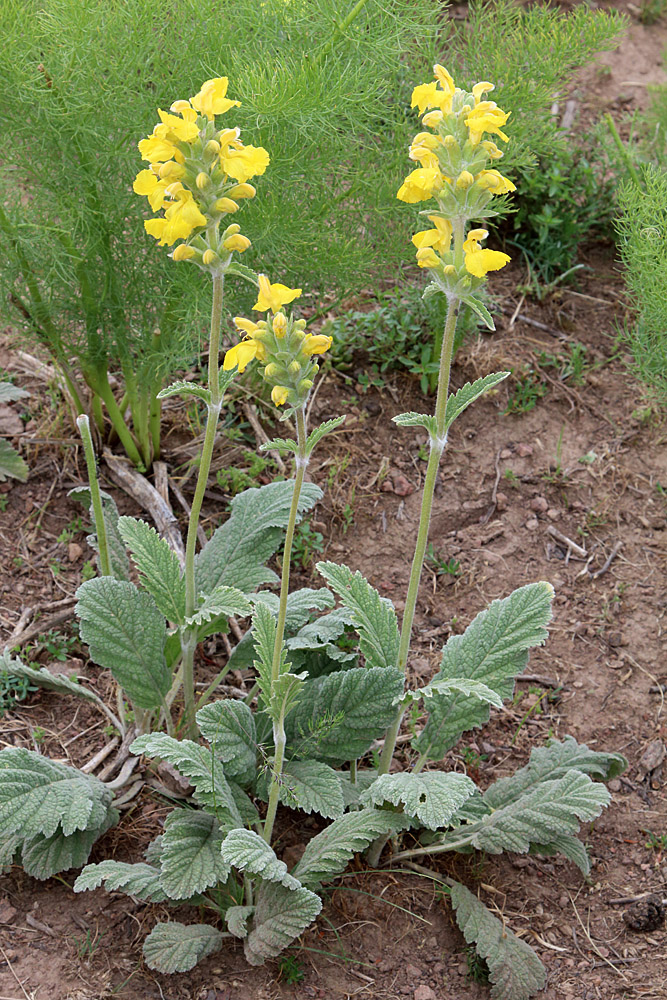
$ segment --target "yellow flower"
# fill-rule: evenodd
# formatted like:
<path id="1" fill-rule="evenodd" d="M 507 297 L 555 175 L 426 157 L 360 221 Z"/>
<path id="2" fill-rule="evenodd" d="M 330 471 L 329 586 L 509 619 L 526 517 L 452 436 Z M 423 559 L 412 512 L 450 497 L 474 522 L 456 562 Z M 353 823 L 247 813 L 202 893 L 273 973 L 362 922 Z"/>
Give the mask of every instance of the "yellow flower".
<path id="1" fill-rule="evenodd" d="M 278 312 L 281 306 L 291 302 L 301 295 L 301 289 L 291 289 L 280 283 L 270 283 L 266 275 L 259 274 L 259 292 L 258 299 L 253 309 L 259 311 L 265 311 L 269 309 L 274 313 Z"/>
<path id="2" fill-rule="evenodd" d="M 163 124 L 167 126 L 168 130 L 168 137 L 174 136 L 179 141 L 189 143 L 193 143 L 199 135 L 199 131 L 195 122 L 169 114 L 158 108 L 158 113 Z"/>
<path id="3" fill-rule="evenodd" d="M 184 243 L 176 247 L 171 256 L 174 261 L 179 261 L 188 260 L 197 255 L 194 248 Z"/>
<path id="4" fill-rule="evenodd" d="M 248 183 L 243 183 L 236 186 L 229 191 L 228 190 L 228 197 L 236 199 L 254 198 L 256 194 L 256 190 L 254 186 Z"/>
<path id="5" fill-rule="evenodd" d="M 485 140 L 481 142 L 481 145 L 486 151 L 492 160 L 499 159 L 503 157 L 503 152 L 498 148 L 496 144 L 489 140 Z"/>
<path id="6" fill-rule="evenodd" d="M 430 133 L 422 132 L 415 136 L 409 150 L 409 156 L 412 160 L 420 163 L 422 167 L 439 169 L 439 161 L 435 151 L 442 144 L 439 137 Z"/>
<path id="7" fill-rule="evenodd" d="M 467 170 L 463 170 L 459 175 L 456 182 L 456 187 L 458 188 L 467 189 L 473 184 L 475 179 L 471 173 Z"/>
<path id="8" fill-rule="evenodd" d="M 442 263 L 431 247 L 425 247 L 418 250 L 416 255 L 418 266 L 424 268 L 432 268 L 437 267 Z"/>
<path id="9" fill-rule="evenodd" d="M 253 339 L 245 339 L 235 346 L 226 352 L 223 363 L 223 370 L 228 371 L 238 366 L 240 374 L 244 371 L 248 363 L 258 356 L 258 350 L 263 346 Z"/>
<path id="10" fill-rule="evenodd" d="M 199 92 L 191 99 L 190 103 L 196 110 L 205 115 L 210 121 L 218 114 L 222 114 L 234 106 L 240 106 L 240 102 L 227 99 L 226 95 L 228 87 L 228 77 L 210 79 L 203 84 Z"/>
<path id="11" fill-rule="evenodd" d="M 411 100 L 411 107 L 418 107 L 420 114 L 423 114 L 427 108 L 437 108 L 446 113 L 451 112 L 452 98 L 452 93 L 446 92 L 438 88 L 438 81 L 421 85 L 413 89 Z"/>
<path id="12" fill-rule="evenodd" d="M 164 194 L 167 187 L 167 182 L 158 179 L 152 170 L 141 170 L 137 176 L 133 184 L 133 188 L 134 192 L 140 195 L 148 197 L 151 209 L 156 212 L 161 208 L 165 202 Z"/>
<path id="13" fill-rule="evenodd" d="M 237 140 L 233 145 L 229 147 L 226 153 L 221 153 L 220 160 L 221 165 L 226 174 L 243 184 L 254 176 L 263 174 L 270 161 L 268 152 L 263 147 L 245 146 Z"/>
<path id="14" fill-rule="evenodd" d="M 175 200 L 169 204 L 163 219 L 154 219 L 145 221 L 144 225 L 147 232 L 159 240 L 159 245 L 172 245 L 177 239 L 187 239 L 195 228 L 205 226 L 207 222 L 206 218 L 200 211 L 193 198 L 192 193 L 182 188 L 174 192 Z M 177 185 L 170 185 L 172 191 Z"/>
<path id="15" fill-rule="evenodd" d="M 509 137 L 500 129 L 507 121 L 510 114 L 504 112 L 493 102 L 486 101 L 478 103 L 465 120 L 466 125 L 470 130 L 470 142 L 475 147 L 479 142 L 483 133 L 486 132 L 497 135 L 505 141 L 509 141 Z"/>
<path id="16" fill-rule="evenodd" d="M 443 89 L 453 95 L 456 89 L 454 81 L 449 72 L 440 64 L 435 64 L 433 68 L 435 77 L 441 85 Z"/>
<path id="17" fill-rule="evenodd" d="M 223 241 L 223 247 L 231 252 L 235 251 L 241 253 L 248 249 L 251 245 L 251 241 L 246 237 L 238 233 L 230 236 Z"/>
<path id="18" fill-rule="evenodd" d="M 333 342 L 332 336 L 306 334 L 301 350 L 309 356 L 316 354 L 322 354 L 329 350 Z"/>
<path id="19" fill-rule="evenodd" d="M 171 160 L 170 160 L 163 163 L 159 168 L 159 175 L 160 179 L 170 182 L 180 180 L 186 172 L 184 166 Z"/>
<path id="20" fill-rule="evenodd" d="M 463 246 L 465 257 L 465 266 L 468 272 L 478 278 L 483 278 L 489 271 L 502 269 L 511 259 L 507 254 L 479 247 L 479 241 L 485 239 L 488 235 L 488 231 L 480 228 L 469 232 Z"/>
<path id="21" fill-rule="evenodd" d="M 445 179 L 438 168 L 419 168 L 409 173 L 397 194 L 397 198 L 407 203 L 415 203 L 431 199 L 434 193 L 442 188 Z"/>
<path id="22" fill-rule="evenodd" d="M 500 174 L 498 170 L 493 169 L 491 170 L 483 170 L 476 176 L 475 180 L 484 188 L 490 191 L 495 195 L 500 195 L 515 191 L 516 187 L 511 181 Z"/>
<path id="23" fill-rule="evenodd" d="M 486 82 L 480 82 L 474 86 L 473 85 L 472 91 L 475 101 L 475 105 L 479 104 L 484 93 L 492 91 L 496 88 L 492 83 Z"/>
<path id="24" fill-rule="evenodd" d="M 275 405 L 280 406 L 284 405 L 288 398 L 289 390 L 283 386 L 275 385 L 271 392 L 271 398 Z"/>
<path id="25" fill-rule="evenodd" d="M 430 128 L 436 127 L 444 118 L 444 113 L 440 110 L 435 110 L 429 112 L 423 116 L 422 121 L 424 125 Z"/>
<path id="26" fill-rule="evenodd" d="M 217 199 L 213 206 L 216 211 L 232 214 L 239 210 L 239 206 L 231 198 L 223 197 L 224 198 Z"/>
<path id="27" fill-rule="evenodd" d="M 235 317 L 234 322 L 237 327 L 245 332 L 247 335 L 252 336 L 260 329 L 259 325 L 253 322 L 252 320 L 241 317 Z"/>
<path id="28" fill-rule="evenodd" d="M 155 133 L 137 144 L 143 159 L 152 163 L 170 160 L 179 152 L 175 146 L 165 138 L 161 137 Z"/>
<path id="29" fill-rule="evenodd" d="M 439 216 L 428 216 L 429 221 L 433 221 L 435 228 L 433 229 L 419 232 L 412 237 L 412 241 L 417 249 L 431 247 L 441 253 L 445 253 L 449 251 L 451 245 L 452 231 L 452 225 L 450 221 Z"/>

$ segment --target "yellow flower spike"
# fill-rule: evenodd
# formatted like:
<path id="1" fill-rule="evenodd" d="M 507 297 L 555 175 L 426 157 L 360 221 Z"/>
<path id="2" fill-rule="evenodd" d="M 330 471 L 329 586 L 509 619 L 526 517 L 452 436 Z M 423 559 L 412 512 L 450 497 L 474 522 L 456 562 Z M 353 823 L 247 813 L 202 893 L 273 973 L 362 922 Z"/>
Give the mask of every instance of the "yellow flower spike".
<path id="1" fill-rule="evenodd" d="M 442 263 L 431 247 L 424 247 L 417 251 L 416 259 L 419 267 L 424 268 L 433 268 L 437 267 Z"/>
<path id="2" fill-rule="evenodd" d="M 502 269 L 511 259 L 507 254 L 480 247 L 478 243 L 489 235 L 485 229 L 477 229 L 469 232 L 463 246 L 466 270 L 475 277 L 482 278 L 490 271 Z"/>
<path id="3" fill-rule="evenodd" d="M 456 188 L 468 189 L 474 183 L 475 179 L 473 175 L 468 171 L 464 169 L 459 175 L 456 181 Z"/>
<path id="4" fill-rule="evenodd" d="M 232 148 L 228 149 L 227 153 L 221 153 L 220 160 L 222 168 L 227 175 L 242 183 L 248 181 L 251 177 L 263 174 L 270 161 L 269 153 L 263 147 L 244 146 L 240 149 Z"/>
<path id="5" fill-rule="evenodd" d="M 143 140 L 138 143 L 138 147 L 143 159 L 147 160 L 152 163 L 160 162 L 170 160 L 179 152 L 173 144 L 165 139 L 154 134 Z"/>
<path id="6" fill-rule="evenodd" d="M 251 241 L 246 237 L 240 234 L 234 234 L 223 241 L 223 247 L 227 250 L 231 252 L 235 251 L 241 253 L 248 249 L 251 245 Z"/>
<path id="7" fill-rule="evenodd" d="M 481 142 L 481 145 L 486 151 L 492 160 L 499 159 L 503 157 L 504 153 L 499 149 L 495 143 L 489 140 L 485 140 Z"/>
<path id="8" fill-rule="evenodd" d="M 287 328 L 287 318 L 283 312 L 277 312 L 273 318 L 273 322 L 272 324 L 275 335 L 280 339 L 284 338 Z"/>
<path id="9" fill-rule="evenodd" d="M 238 366 L 240 374 L 244 371 L 248 363 L 258 356 L 258 349 L 260 346 L 256 341 L 249 339 L 241 342 L 226 352 L 223 363 L 223 370 L 228 371 Z"/>
<path id="10" fill-rule="evenodd" d="M 202 171 L 197 174 L 195 183 L 198 189 L 203 191 L 211 184 L 211 180 L 208 174 Z"/>
<path id="11" fill-rule="evenodd" d="M 257 303 L 253 306 L 253 310 L 262 311 L 270 310 L 274 313 L 278 312 L 282 306 L 292 301 L 301 295 L 302 289 L 291 289 L 280 283 L 270 283 L 266 275 L 259 274 L 259 293 Z"/>
<path id="12" fill-rule="evenodd" d="M 198 93 L 190 100 L 191 105 L 211 121 L 217 114 L 222 114 L 234 106 L 240 106 L 240 102 L 227 99 L 226 95 L 228 87 L 228 77 L 214 78 L 205 82 Z"/>
<path id="13" fill-rule="evenodd" d="M 418 168 L 410 173 L 397 193 L 397 198 L 407 203 L 415 203 L 431 199 L 434 193 L 442 188 L 445 178 L 437 168 Z"/>
<path id="14" fill-rule="evenodd" d="M 442 122 L 444 118 L 444 113 L 440 110 L 433 110 L 423 115 L 422 122 L 426 127 L 433 128 Z"/>
<path id="15" fill-rule="evenodd" d="M 194 248 L 186 244 L 181 244 L 175 248 L 172 254 L 172 259 L 175 261 L 183 261 L 188 260 L 197 255 Z"/>
<path id="16" fill-rule="evenodd" d="M 256 323 L 249 319 L 242 317 L 235 317 L 233 321 L 235 325 L 249 336 L 253 336 L 260 328 Z"/>
<path id="17" fill-rule="evenodd" d="M 475 99 L 475 104 L 477 105 L 481 102 L 482 96 L 484 93 L 492 91 L 495 89 L 495 85 L 486 81 L 475 84 L 472 89 L 472 93 Z"/>
<path id="18" fill-rule="evenodd" d="M 483 170 L 477 175 L 476 180 L 482 187 L 490 191 L 495 195 L 500 195 L 515 191 L 516 187 L 511 181 L 500 174 L 498 170 L 493 169 L 491 170 Z"/>
<path id="19" fill-rule="evenodd" d="M 256 189 L 252 184 L 244 183 L 236 186 L 228 192 L 228 196 L 237 200 L 249 198 L 254 198 L 256 194 Z"/>
<path id="20" fill-rule="evenodd" d="M 505 141 L 509 141 L 509 137 L 500 129 L 508 120 L 510 114 L 504 112 L 493 102 L 484 101 L 479 103 L 475 108 L 471 110 L 465 120 L 465 125 L 470 129 L 470 140 L 473 147 L 478 144 L 484 132 L 497 135 Z"/>
<path id="21" fill-rule="evenodd" d="M 317 335 L 307 334 L 302 345 L 301 349 L 306 355 L 311 356 L 315 354 L 322 354 L 329 350 L 333 342 L 333 337 L 320 334 Z"/>
<path id="22" fill-rule="evenodd" d="M 231 214 L 236 212 L 239 208 L 238 204 L 229 198 L 227 196 L 219 199 L 213 204 L 216 211 L 229 213 Z"/>
<path id="23" fill-rule="evenodd" d="M 217 254 L 210 248 L 203 252 L 202 263 L 207 266 L 213 265 L 219 258 Z"/>
<path id="24" fill-rule="evenodd" d="M 281 406 L 285 404 L 289 395 L 289 390 L 283 386 L 274 386 L 271 392 L 271 398 L 276 406 Z"/>
<path id="25" fill-rule="evenodd" d="M 169 130 L 169 134 L 175 136 L 177 140 L 191 144 L 198 138 L 199 132 L 195 121 L 187 121 L 174 115 L 169 114 L 158 108 L 158 113 L 160 117 L 162 124 L 167 126 Z"/>

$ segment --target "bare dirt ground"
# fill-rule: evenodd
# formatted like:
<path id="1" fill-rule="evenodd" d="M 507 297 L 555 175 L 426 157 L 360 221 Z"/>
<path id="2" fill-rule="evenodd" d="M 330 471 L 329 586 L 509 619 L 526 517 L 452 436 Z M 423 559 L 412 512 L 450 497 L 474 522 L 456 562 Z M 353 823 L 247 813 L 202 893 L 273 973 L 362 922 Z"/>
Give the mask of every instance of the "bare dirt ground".
<path id="1" fill-rule="evenodd" d="M 611 248 L 596 248 L 583 258 L 590 265 L 576 291 L 565 289 L 544 303 L 521 302 L 514 288 L 525 276 L 509 269 L 493 282 L 501 309 L 497 333 L 463 347 L 454 366 L 454 385 L 507 366 L 517 375 L 472 408 L 454 425 L 438 486 L 431 538 L 436 554 L 459 565 L 454 575 L 427 570 L 422 583 L 410 670 L 423 684 L 436 670 L 441 646 L 491 600 L 533 580 L 550 580 L 557 593 L 549 643 L 535 652 L 513 703 L 448 756 L 446 768 L 467 769 L 483 787 L 526 762 L 531 747 L 568 733 L 596 748 L 620 751 L 630 760 L 627 773 L 611 782 L 613 804 L 583 835 L 594 863 L 589 880 L 565 860 L 516 856 L 434 860 L 429 867 L 480 887 L 480 896 L 537 950 L 549 973 L 544 1000 L 664 1000 L 667 995 L 667 933 L 664 922 L 633 931 L 623 918 L 651 893 L 667 899 L 667 806 L 661 753 L 667 741 L 666 683 L 667 433 L 662 417 L 647 405 L 614 340 L 623 315 L 622 287 Z M 323 915 L 291 951 L 296 964 L 248 968 L 240 947 L 230 946 L 186 975 L 158 976 L 141 959 L 141 941 L 165 912 L 116 893 L 72 894 L 73 871 L 40 884 L 14 868 L 0 880 L 0 997 L 12 1000 L 92 1000 L 116 996 L 132 1000 L 255 1000 L 357 997 L 422 1000 L 483 1000 L 489 987 L 472 979 L 462 939 L 436 886 L 416 873 L 396 871 L 385 854 L 386 873 L 367 873 L 360 862 L 328 889 Z M 316 455 L 311 477 L 326 489 L 312 526 L 323 535 L 323 556 L 359 569 L 401 611 L 425 465 L 418 455 L 421 436 L 390 423 L 393 414 L 423 406 L 415 381 L 397 378 L 369 392 L 330 370 L 314 404 L 314 421 L 347 410 L 348 422 Z M 38 380 L 21 375 L 18 381 L 35 394 L 26 403 L 31 422 L 13 428 L 32 469 L 27 484 L 1 484 L 0 535 L 3 644 L 29 606 L 38 632 L 66 629 L 88 551 L 80 507 L 65 494 L 85 479 L 83 461 L 66 420 Z M 105 719 L 74 699 L 38 692 L 0 719 L 0 746 L 25 746 L 80 765 L 103 746 Z M 146 787 L 95 849 L 91 859 L 139 860 L 170 807 Z M 616 107 L 626 80 L 639 81 L 649 55 L 653 69 L 667 38 L 664 22 L 646 29 L 635 21 L 626 47 L 613 58 L 613 82 L 598 74 L 590 88 L 600 107 Z M 26 653 L 67 672 L 85 673 L 103 696 L 112 686 L 74 641 Z M 166 459 L 172 471 L 185 461 L 184 412 L 167 410 Z M 282 850 L 297 849 L 315 830 L 314 820 L 284 811 L 279 824 Z M 529 412 L 504 413 L 526 374 L 531 369 L 543 393 Z M 225 652 L 213 644 L 202 650 L 199 677 L 212 677 Z M 587 349 L 580 382 L 566 371 L 576 343 Z M 224 494 L 214 486 L 206 513 L 211 527 L 224 511 Z M 221 439 L 216 465 L 231 467 L 242 451 Z M 123 513 L 142 514 L 131 500 L 106 482 Z M 0 352 L 0 366 L 20 372 L 12 350 Z M 306 566 L 295 585 L 318 585 L 315 570 Z M 197 920 L 195 911 L 168 911 L 178 919 Z"/>

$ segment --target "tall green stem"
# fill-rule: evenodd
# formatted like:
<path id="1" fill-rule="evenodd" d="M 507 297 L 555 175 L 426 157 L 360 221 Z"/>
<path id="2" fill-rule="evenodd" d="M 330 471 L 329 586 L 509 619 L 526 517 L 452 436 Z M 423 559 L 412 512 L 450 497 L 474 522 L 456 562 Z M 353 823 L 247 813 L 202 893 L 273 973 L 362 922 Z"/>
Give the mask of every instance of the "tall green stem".
<path id="1" fill-rule="evenodd" d="M 198 523 L 210 469 L 221 404 L 221 396 L 219 384 L 219 359 L 224 287 L 224 275 L 220 274 L 213 277 L 213 298 L 209 346 L 208 387 L 210 394 L 205 434 L 194 497 L 192 503 L 187 533 L 185 557 L 185 607 L 186 617 L 193 616 L 196 601 L 195 558 Z M 194 678 L 194 655 L 196 647 L 196 630 L 185 630 L 181 639 L 184 701 L 184 717 L 186 736 L 196 737 Z"/>
<path id="2" fill-rule="evenodd" d="M 399 645 L 398 667 L 404 672 L 406 668 L 420 580 L 427 546 L 433 500 L 438 469 L 446 441 L 445 420 L 451 368 L 453 346 L 457 320 L 459 312 L 460 300 L 452 298 L 449 303 L 442 343 L 435 414 L 436 434 L 430 439 L 430 451 L 425 478 L 418 532 L 407 592 Z M 379 774 L 388 773 L 404 711 L 400 705 L 397 713 L 385 736 L 385 742 L 379 765 Z"/>
<path id="3" fill-rule="evenodd" d="M 285 541 L 282 568 L 279 608 L 272 663 L 272 685 L 279 679 L 287 608 L 292 548 L 298 513 L 300 495 L 308 462 L 307 449 L 307 437 L 304 405 L 296 411 L 297 442 L 298 448 L 296 459 L 296 476 Z M 263 836 L 266 842 L 270 844 L 279 798 L 286 740 L 284 726 L 284 713 L 282 712 L 273 727 L 275 754 L 271 776 L 268 806 L 263 831 Z"/>
<path id="4" fill-rule="evenodd" d="M 105 405 L 112 424 L 128 456 L 135 465 L 140 469 L 144 468 L 144 463 L 131 433 L 124 419 L 109 383 L 106 371 L 104 371 L 97 380 L 91 383 L 91 387 L 98 393 Z"/>
<path id="5" fill-rule="evenodd" d="M 97 474 L 95 456 L 88 416 L 83 414 L 78 417 L 76 422 L 82 439 L 86 463 L 98 545 L 100 568 L 102 576 L 112 576 L 102 501 Z"/>

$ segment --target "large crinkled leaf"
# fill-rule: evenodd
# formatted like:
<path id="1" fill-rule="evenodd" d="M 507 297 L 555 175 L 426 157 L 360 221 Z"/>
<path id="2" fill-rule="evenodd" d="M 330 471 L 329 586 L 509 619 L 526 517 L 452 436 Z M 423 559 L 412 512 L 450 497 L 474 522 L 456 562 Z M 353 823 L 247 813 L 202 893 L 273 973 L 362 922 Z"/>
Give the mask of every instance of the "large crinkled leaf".
<path id="1" fill-rule="evenodd" d="M 292 891 L 279 883 L 265 883 L 261 885 L 258 895 L 252 930 L 245 940 L 244 947 L 246 959 L 252 965 L 261 965 L 268 959 L 276 956 L 307 928 L 321 911 L 322 905 L 320 898 L 314 893 L 302 887 Z"/>
<path id="2" fill-rule="evenodd" d="M 185 583 L 178 557 L 168 543 L 158 535 L 157 531 L 143 520 L 123 516 L 118 519 L 118 530 L 123 540 L 129 549 L 137 568 L 142 586 L 150 592 L 157 607 L 167 620 L 179 625 L 183 623 L 185 610 Z"/>
<path id="3" fill-rule="evenodd" d="M 454 693 L 472 697 L 498 708 L 502 707 L 502 699 L 498 694 L 481 681 L 464 678 L 440 678 L 435 679 L 424 687 L 406 692 L 405 698 L 414 701 L 441 696 L 447 697 Z"/>
<path id="4" fill-rule="evenodd" d="M 337 771 L 336 773 L 340 783 L 344 801 L 344 806 L 345 810 L 350 809 L 351 807 L 359 805 L 360 797 L 373 783 L 378 777 L 378 771 L 374 770 L 357 770 L 354 782 L 352 780 L 352 772 L 348 771 Z"/>
<path id="5" fill-rule="evenodd" d="M 252 605 L 241 591 L 234 587 L 222 585 L 217 587 L 209 594 L 205 596 L 200 596 L 200 603 L 193 615 L 186 619 L 186 625 L 201 625 L 221 616 L 237 615 L 244 618 L 252 613 Z"/>
<path id="6" fill-rule="evenodd" d="M 314 611 L 324 611 L 332 608 L 335 602 L 332 593 L 326 588 L 302 588 L 289 594 L 287 600 L 285 628 L 288 633 L 308 623 Z M 276 618 L 279 610 L 279 596 L 269 591 L 262 591 L 254 595 L 253 600 L 265 603 L 269 608 Z"/>
<path id="7" fill-rule="evenodd" d="M 553 838 L 549 843 L 531 844 L 531 854 L 549 856 L 557 854 L 561 854 L 576 865 L 585 876 L 589 875 L 591 867 L 590 860 L 584 844 L 575 835 L 562 835 Z"/>
<path id="8" fill-rule="evenodd" d="M 149 594 L 138 590 L 131 582 L 110 577 L 100 577 L 81 584 L 77 592 L 78 603 L 75 610 L 80 619 L 80 636 L 89 645 L 90 657 L 98 664 L 111 672 L 129 698 L 140 708 L 151 709 L 160 707 L 171 685 L 172 677 L 164 656 L 166 633 L 165 619 Z"/>
<path id="9" fill-rule="evenodd" d="M 223 765 L 209 749 L 189 740 L 178 741 L 164 733 L 153 733 L 138 737 L 130 747 L 132 753 L 157 757 L 171 764 L 196 787 L 196 800 L 214 812 L 223 830 L 231 829 L 243 825 L 235 800 L 225 775 Z"/>
<path id="10" fill-rule="evenodd" d="M 23 837 L 19 834 L 12 834 L 14 835 L 0 837 L 0 873 L 3 873 L 14 864 L 23 842 Z"/>
<path id="11" fill-rule="evenodd" d="M 468 406 L 508 377 L 511 373 L 506 371 L 490 374 L 471 383 L 466 383 L 454 393 L 449 395 L 446 405 L 445 423 L 446 431 Z"/>
<path id="12" fill-rule="evenodd" d="M 21 849 L 21 864 L 27 874 L 41 880 L 47 879 L 58 873 L 74 868 L 81 868 L 87 861 L 94 843 L 112 826 L 119 821 L 118 811 L 112 808 L 108 812 L 105 824 L 99 829 L 80 830 L 67 836 L 59 829 L 49 837 L 40 835 L 24 840 Z"/>
<path id="13" fill-rule="evenodd" d="M 0 482 L 5 482 L 8 478 L 12 478 L 22 482 L 27 481 L 29 470 L 28 465 L 15 448 L 5 438 L 0 438 Z"/>
<path id="14" fill-rule="evenodd" d="M 115 502 L 111 496 L 101 490 L 103 512 L 112 576 L 120 580 L 128 580 L 130 573 L 130 564 L 125 545 L 118 529 L 119 513 Z M 94 515 L 89 487 L 76 487 L 69 491 L 68 496 L 73 497 L 85 506 L 89 511 L 94 525 Z M 96 534 L 87 536 L 87 543 L 97 552 L 99 551 Z"/>
<path id="15" fill-rule="evenodd" d="M 234 781 L 230 780 L 229 785 L 232 795 L 242 821 L 243 825 L 248 826 L 253 826 L 259 822 L 260 818 L 257 810 L 254 804 L 241 786 Z"/>
<path id="16" fill-rule="evenodd" d="M 459 808 L 477 790 L 474 782 L 465 775 L 453 772 L 447 773 L 435 771 L 415 774 L 411 773 L 387 774 L 380 776 L 360 798 L 362 805 L 375 805 L 380 806 L 386 801 L 396 806 L 403 805 L 405 813 L 409 816 L 418 819 L 421 824 L 429 829 L 434 830 L 444 827 Z"/>
<path id="17" fill-rule="evenodd" d="M 607 780 L 615 777 L 626 769 L 627 762 L 623 756 L 617 753 L 593 751 L 584 744 L 580 744 L 572 737 L 566 736 L 562 742 L 551 740 L 546 746 L 533 748 L 527 765 L 508 777 L 500 779 L 490 786 L 484 794 L 484 800 L 487 806 L 494 809 L 509 805 L 544 781 L 560 778 L 572 769 Z"/>
<path id="18" fill-rule="evenodd" d="M 182 808 L 175 810 L 167 816 L 161 846 L 161 866 L 160 883 L 166 894 L 173 899 L 186 899 L 227 879 L 230 869 L 221 856 L 220 849 L 224 838 L 216 818 L 205 812 Z"/>
<path id="19" fill-rule="evenodd" d="M 377 837 L 394 833 L 407 828 L 410 824 L 410 820 L 402 814 L 369 808 L 346 814 L 329 825 L 324 830 L 309 841 L 303 855 L 291 873 L 303 884 L 313 887 L 333 877 L 343 871 L 353 855 L 367 848 Z"/>
<path id="20" fill-rule="evenodd" d="M 147 902 L 165 902 L 168 898 L 160 883 L 160 873 L 158 869 L 149 864 L 143 863 L 132 864 L 110 860 L 106 860 L 97 864 L 87 865 L 76 880 L 73 887 L 75 892 L 94 890 L 103 884 L 108 892 L 119 890 Z"/>
<path id="21" fill-rule="evenodd" d="M 382 598 L 379 594 L 358 571 L 354 573 L 346 566 L 328 562 L 321 562 L 316 565 L 318 570 L 351 613 L 352 621 L 360 636 L 360 649 L 369 667 L 383 667 L 396 668 L 398 664 L 399 634 L 396 614 L 392 604 L 388 599 Z"/>
<path id="22" fill-rule="evenodd" d="M 232 500 L 230 517 L 213 535 L 196 558 L 197 592 L 208 594 L 221 585 L 231 585 L 249 594 L 264 583 L 272 583 L 277 579 L 276 574 L 265 565 L 280 545 L 283 530 L 287 525 L 294 487 L 293 479 L 243 491 Z M 299 515 L 303 514 L 312 508 L 322 495 L 321 490 L 313 484 L 307 482 L 302 488 L 299 500 Z"/>
<path id="23" fill-rule="evenodd" d="M 252 634 L 255 657 L 253 663 L 258 675 L 258 683 L 264 702 L 268 705 L 272 690 L 272 664 L 277 627 L 276 620 L 264 602 L 258 602 L 255 611 L 253 618 Z M 281 670 L 286 668 L 285 653 L 282 649 L 280 662 Z"/>
<path id="24" fill-rule="evenodd" d="M 317 813 L 325 818 L 335 819 L 343 815 L 344 809 L 344 798 L 337 772 L 322 762 L 309 760 L 303 761 L 294 760 L 285 765 L 281 778 L 280 793 L 280 801 L 292 808 L 299 809 L 307 813 Z"/>
<path id="25" fill-rule="evenodd" d="M 478 953 L 488 965 L 492 986 L 491 995 L 494 1000 L 527 1000 L 544 987 L 547 974 L 539 958 L 526 942 L 516 937 L 506 924 L 493 915 L 467 888 L 458 883 L 453 883 L 451 890 L 451 899 L 457 922 L 467 942 L 474 945 Z"/>
<path id="26" fill-rule="evenodd" d="M 231 831 L 222 843 L 221 854 L 224 861 L 242 872 L 261 877 L 264 881 L 277 882 L 291 890 L 299 889 L 300 882 L 289 874 L 285 863 L 278 859 L 274 851 L 259 834 L 251 830 L 237 829 Z"/>
<path id="27" fill-rule="evenodd" d="M 236 905 L 228 908 L 225 913 L 225 918 L 229 932 L 238 938 L 242 939 L 248 936 L 248 929 L 247 924 L 249 917 L 253 915 L 255 911 L 255 907 L 251 905 L 248 906 Z"/>
<path id="28" fill-rule="evenodd" d="M 164 974 L 189 971 L 203 958 L 219 950 L 224 939 L 222 933 L 212 926 L 205 924 L 186 925 L 173 921 L 166 923 L 158 923 L 145 940 L 143 947 L 144 958 L 149 968 Z"/>
<path id="29" fill-rule="evenodd" d="M 375 739 L 381 736 L 395 716 L 394 700 L 403 692 L 404 676 L 398 669 L 384 667 L 351 668 L 342 672 L 306 681 L 302 689 L 299 702 L 286 719 L 285 728 L 291 755 L 303 758 L 316 758 L 335 766 L 363 755 Z"/>
<path id="30" fill-rule="evenodd" d="M 543 781 L 531 790 L 503 806 L 497 807 L 493 812 L 482 819 L 471 836 L 471 845 L 494 854 L 505 850 L 524 853 L 531 849 L 531 844 L 550 844 L 556 837 L 577 833 L 580 821 L 594 820 L 611 799 L 609 793 L 604 785 L 594 782 L 583 772 L 572 769 L 561 778 Z"/>
<path id="31" fill-rule="evenodd" d="M 528 648 L 545 642 L 547 633 L 546 629 L 551 617 L 552 586 L 544 581 L 519 588 L 506 598 L 494 601 L 476 617 L 463 634 L 452 636 L 444 647 L 440 671 L 433 680 L 457 678 L 480 681 L 504 699 L 511 697 L 516 676 L 523 672 L 528 661 Z M 452 691 L 433 694 L 428 703 L 429 715 L 425 726 L 412 745 L 431 759 L 441 759 L 466 730 L 483 725 L 490 716 L 489 704 L 475 696 Z"/>
<path id="32" fill-rule="evenodd" d="M 0 838 L 19 832 L 26 838 L 40 834 L 49 837 L 59 829 L 67 836 L 79 830 L 98 829 L 105 823 L 114 794 L 97 779 L 24 748 L 9 748 L 0 751 Z"/>
<path id="33" fill-rule="evenodd" d="M 21 677 L 46 690 L 72 694 L 100 705 L 102 701 L 96 693 L 73 680 L 61 673 L 55 675 L 46 667 L 36 669 L 24 663 L 18 658 L 12 657 L 6 652 L 0 655 L 0 670 L 6 670 L 15 676 Z"/>
<path id="34" fill-rule="evenodd" d="M 244 786 L 253 780 L 256 772 L 257 738 L 254 717 L 248 706 L 242 701 L 227 699 L 209 703 L 197 712 L 197 724 L 202 735 L 211 745 L 215 756 L 225 764 L 224 769 L 226 776 Z"/>

